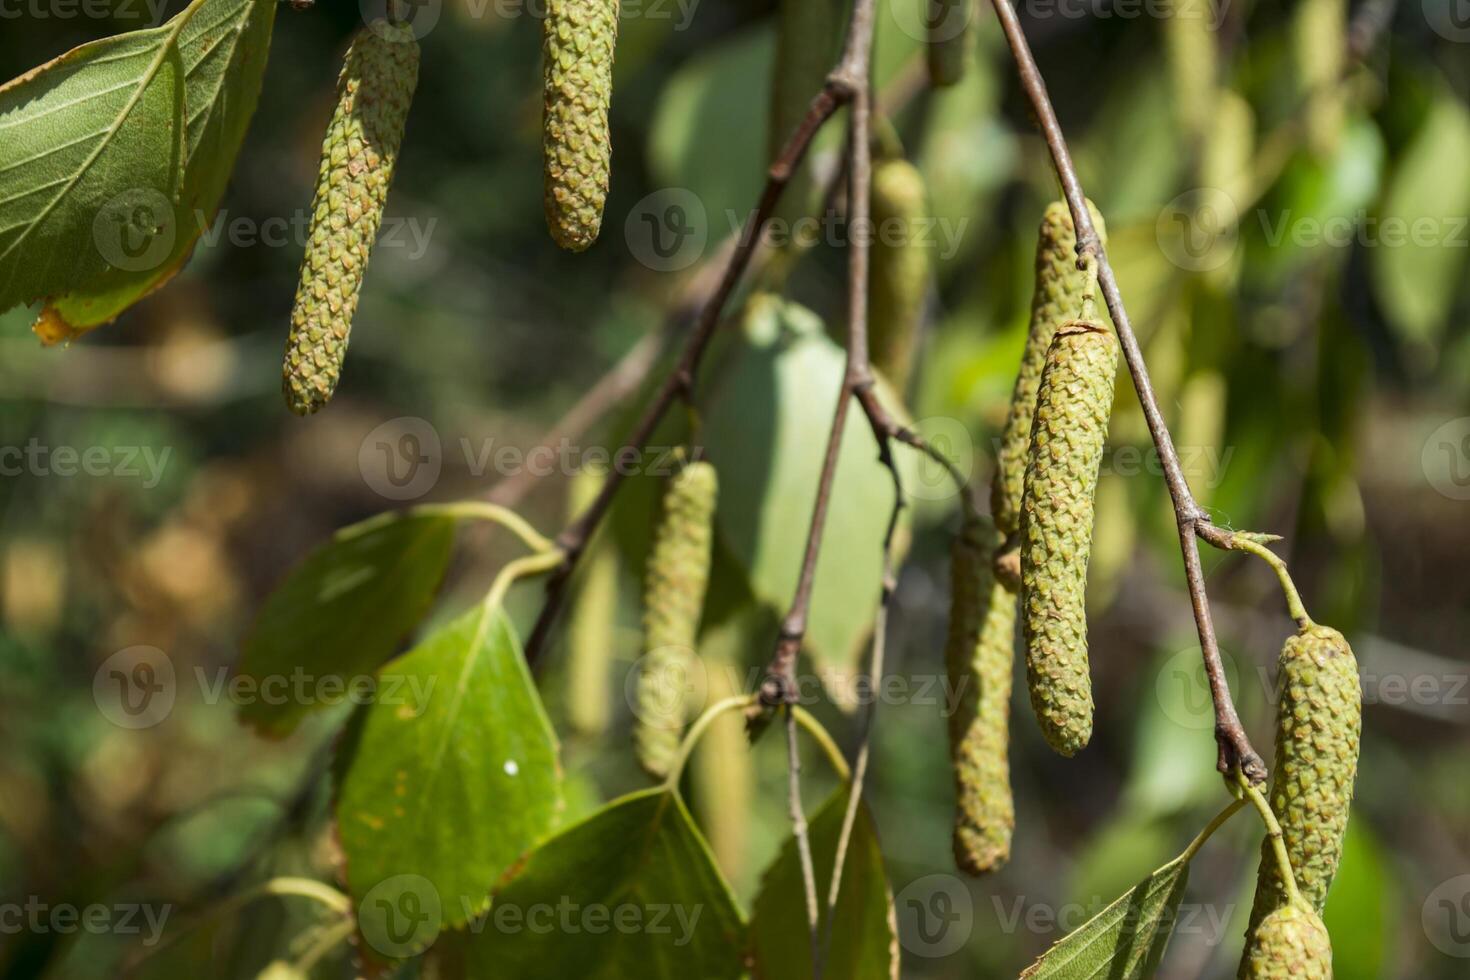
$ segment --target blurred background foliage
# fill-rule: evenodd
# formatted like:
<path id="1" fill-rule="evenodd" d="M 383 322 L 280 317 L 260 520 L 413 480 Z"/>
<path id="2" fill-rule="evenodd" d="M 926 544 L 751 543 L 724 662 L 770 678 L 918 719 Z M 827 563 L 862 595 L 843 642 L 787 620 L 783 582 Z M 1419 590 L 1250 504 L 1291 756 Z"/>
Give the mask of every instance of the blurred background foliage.
<path id="1" fill-rule="evenodd" d="M 645 196 L 683 187 L 703 206 L 708 255 L 754 203 L 762 177 L 775 18 L 772 0 L 624 4 L 613 111 L 614 179 L 601 243 L 583 256 L 558 251 L 541 218 L 537 6 L 445 0 L 432 33 L 389 212 L 425 232 L 424 247 L 379 248 L 369 275 L 343 388 L 328 411 L 304 421 L 284 411 L 276 379 L 302 244 L 254 245 L 229 230 L 305 213 L 341 48 L 359 20 L 355 3 L 281 14 L 262 100 L 216 229 L 182 277 L 111 326 L 66 349 L 40 349 L 22 309 L 0 317 L 0 446 L 105 447 L 110 473 L 72 476 L 30 465 L 0 481 L 0 903 L 168 903 L 174 933 L 202 903 L 273 873 L 332 874 L 324 764 L 343 714 L 318 715 L 284 744 L 257 740 L 194 677 L 222 677 L 263 594 L 304 551 L 338 527 L 388 507 L 359 459 L 368 433 L 401 416 L 426 419 L 442 440 L 442 475 L 422 500 L 483 495 L 498 476 L 486 450 L 529 446 L 627 351 L 664 328 L 666 310 L 695 271 L 658 272 L 642 260 L 633 221 Z M 1109 220 L 1111 254 L 1193 488 L 1220 525 L 1276 531 L 1314 617 L 1347 632 L 1364 668 L 1365 734 L 1353 828 L 1328 913 L 1339 980 L 1464 977 L 1468 918 L 1446 922 L 1433 897 L 1470 868 L 1470 649 L 1470 330 L 1470 49 L 1451 0 L 1373 6 L 1389 23 L 1374 51 L 1340 83 L 1346 5 L 1335 0 L 1210 6 L 1194 21 L 1119 2 L 1026 4 L 1022 14 L 1090 193 Z M 920 937 L 911 884 L 949 869 L 950 788 L 939 691 L 922 687 L 940 668 L 954 502 L 922 468 L 892 627 L 889 664 L 909 693 L 880 706 L 871 794 L 903 932 L 905 977 L 1008 976 L 1183 845 L 1224 800 L 1168 500 L 1132 389 L 1121 381 L 1100 497 L 1089 602 L 1099 718 L 1092 746 L 1070 762 L 1045 750 L 1020 694 L 1012 759 L 1020 821 L 1012 863 L 994 878 L 970 883 L 969 942 L 942 957 Z M 933 93 L 922 84 L 919 0 L 889 0 L 880 11 L 877 82 L 897 140 L 925 174 L 940 232 L 931 320 L 908 412 L 969 460 L 984 484 L 1025 329 L 1037 219 L 1057 190 L 988 8 L 979 12 L 975 58 L 961 86 Z M 701 383 L 704 433 L 728 489 L 705 645 L 712 693 L 757 679 L 798 554 L 799 532 L 840 358 L 818 326 L 840 318 L 844 250 L 827 242 L 764 280 L 814 311 L 760 309 L 723 335 Z M 629 757 L 623 678 L 638 652 L 636 585 L 654 486 L 636 480 L 603 539 L 621 586 L 605 675 L 590 682 L 606 711 L 572 719 L 566 635 L 553 646 L 541 685 L 564 741 L 571 817 L 642 783 Z M 737 731 L 716 728 L 690 785 L 695 809 L 743 903 L 785 838 L 784 765 L 772 738 L 745 754 Z M 812 652 L 836 672 L 857 670 L 876 580 L 872 514 L 886 506 L 886 477 L 850 446 Z M 1271 668 L 1289 624 L 1272 577 L 1259 563 L 1206 553 L 1208 581 L 1238 703 L 1258 747 L 1271 743 Z M 1163 977 L 1232 976 L 1253 880 L 1259 824 L 1242 817 L 1201 854 Z M 149 975 L 249 977 L 297 944 L 315 909 L 287 899 L 204 924 L 148 963 Z M 180 679 L 174 711 L 156 727 L 125 730 L 99 711 L 92 681 L 109 654 L 142 643 L 168 652 Z M 113 976 L 136 937 L 25 931 L 0 936 L 0 976 Z M 139 26 L 141 4 L 116 0 L 114 20 L 55 16 L 59 3 L 27 7 L 0 32 L 0 76 L 12 77 L 84 40 Z M 466 605 L 512 551 L 503 534 L 470 534 L 437 618 Z M 532 483 L 521 509 L 544 531 L 560 526 L 571 481 L 559 472 Z M 616 446 L 637 397 L 596 423 L 578 445 Z M 813 172 L 830 174 L 841 135 L 833 129 L 814 151 Z M 130 447 L 164 461 L 155 480 L 126 470 Z M 831 779 L 813 756 L 808 801 L 823 800 Z M 540 590 L 524 587 L 513 610 L 528 627 Z M 820 712 L 849 746 L 856 726 L 830 707 Z M 328 957 L 315 975 L 342 976 L 346 961 Z M 679 419 L 656 442 L 683 438 Z"/>

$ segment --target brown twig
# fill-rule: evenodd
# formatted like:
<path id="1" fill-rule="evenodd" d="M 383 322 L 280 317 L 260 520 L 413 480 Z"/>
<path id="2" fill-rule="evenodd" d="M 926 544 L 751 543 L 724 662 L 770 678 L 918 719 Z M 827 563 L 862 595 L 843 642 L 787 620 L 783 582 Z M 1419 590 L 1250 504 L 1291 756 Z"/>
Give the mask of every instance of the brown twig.
<path id="1" fill-rule="evenodd" d="M 1196 537 L 1213 526 L 1192 496 L 1150 381 L 1147 366 L 1129 320 L 1113 270 L 1090 217 L 1069 150 L 1050 99 L 1011 0 L 991 0 L 1016 63 L 1019 79 L 1045 138 L 1075 225 L 1079 264 L 1094 256 L 1097 262 L 1099 283 L 1163 470 L 1176 517 L 1186 578 L 1215 713 L 1215 734 L 1219 748 L 1218 767 L 1223 773 L 1238 766 L 1252 782 L 1263 782 L 1267 774 L 1265 763 L 1254 749 L 1241 724 L 1226 681 L 1205 588 Z"/>
<path id="2" fill-rule="evenodd" d="M 544 603 L 526 645 L 525 655 L 533 666 L 539 659 L 563 600 L 567 581 L 591 534 L 605 516 L 628 470 L 623 461 L 640 452 L 672 404 L 690 391 L 702 359 L 726 305 L 761 242 L 763 232 L 787 184 L 805 156 L 814 136 L 839 108 L 854 97 L 847 76 L 834 72 L 814 99 L 807 113 L 767 172 L 767 179 L 755 212 L 746 221 L 718 285 L 702 309 L 673 371 L 668 375 L 615 457 L 606 481 L 589 508 L 562 532 L 556 543 L 566 557 L 562 568 L 550 578 Z"/>

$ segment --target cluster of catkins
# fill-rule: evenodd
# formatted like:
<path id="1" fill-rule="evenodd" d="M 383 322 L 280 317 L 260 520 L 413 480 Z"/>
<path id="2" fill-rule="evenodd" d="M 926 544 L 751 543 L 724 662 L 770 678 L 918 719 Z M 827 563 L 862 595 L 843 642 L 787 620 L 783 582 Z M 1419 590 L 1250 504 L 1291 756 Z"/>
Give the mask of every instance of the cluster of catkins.
<path id="1" fill-rule="evenodd" d="M 300 415 L 315 413 L 331 399 L 340 378 L 363 278 L 379 229 L 418 76 L 420 49 L 409 25 L 377 21 L 361 29 L 350 44 L 338 85 L 336 104 L 324 138 L 308 236 L 283 367 L 283 390 L 289 409 Z M 543 37 L 544 70 L 543 119 L 544 207 L 551 236 L 563 248 L 581 252 L 598 237 L 608 187 L 611 148 L 608 119 L 619 0 L 548 0 Z"/>
<path id="2" fill-rule="evenodd" d="M 1094 708 L 1088 663 L 1085 594 L 1096 488 L 1111 409 L 1119 346 L 1102 322 L 1077 314 L 1088 310 L 1095 279 L 1077 261 L 1075 229 L 1067 206 L 1054 202 L 1041 221 L 1029 331 L 997 455 L 989 520 L 969 512 L 953 544 L 951 617 L 945 656 L 950 683 L 964 695 L 949 723 L 956 801 L 953 846 L 957 866 L 972 875 L 994 871 L 1009 858 L 1015 819 L 1008 764 L 1008 714 L 1018 605 L 1030 702 L 1044 738 L 1060 754 L 1071 757 L 1090 742 Z M 1269 793 L 1296 886 L 1284 883 L 1271 839 L 1263 843 L 1258 885 L 1240 972 L 1242 980 L 1331 977 L 1331 948 L 1320 917 L 1340 857 L 1356 771 L 1361 723 L 1361 699 L 1356 661 L 1342 634 L 1307 621 L 1281 650 L 1274 778 Z M 1101 240 L 1106 240 L 1105 223 L 1089 202 L 1091 218 Z"/>

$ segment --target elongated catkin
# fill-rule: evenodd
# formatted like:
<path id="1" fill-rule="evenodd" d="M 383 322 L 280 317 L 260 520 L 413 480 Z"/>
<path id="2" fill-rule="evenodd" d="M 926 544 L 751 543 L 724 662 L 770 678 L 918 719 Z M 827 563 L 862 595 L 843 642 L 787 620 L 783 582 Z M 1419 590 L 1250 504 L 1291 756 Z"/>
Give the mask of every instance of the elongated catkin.
<path id="1" fill-rule="evenodd" d="M 995 580 L 991 567 L 994 551 L 1000 544 L 999 535 L 987 520 L 968 518 L 953 544 L 951 560 L 951 607 L 945 657 L 949 688 L 956 700 L 948 722 L 956 801 L 952 848 L 958 868 L 975 876 L 996 870 L 1009 859 L 1015 819 L 1008 758 L 1009 708 L 1013 672 L 1016 596 Z"/>
<path id="2" fill-rule="evenodd" d="M 688 678 L 694 666 L 699 622 L 709 576 L 713 520 L 717 495 L 717 475 L 712 465 L 702 461 L 689 464 L 672 479 L 664 499 L 664 512 L 656 532 L 645 577 L 644 634 L 645 650 L 638 679 L 635 743 L 639 763 L 651 776 L 664 778 L 677 752 L 687 717 Z"/>
<path id="3" fill-rule="evenodd" d="M 876 232 L 871 254 L 869 337 L 871 362 L 900 393 L 907 390 L 923 318 L 931 276 L 930 249 L 920 236 L 927 210 L 927 195 L 923 176 L 913 164 L 896 158 L 874 165 L 872 176 L 872 218 Z"/>
<path id="4" fill-rule="evenodd" d="M 618 27 L 619 0 L 548 0 L 543 31 L 544 88 L 543 126 L 544 208 L 551 237 L 563 248 L 575 252 L 587 249 L 598 238 L 610 179 L 611 144 L 609 118 L 615 45 Z"/>
<path id="5" fill-rule="evenodd" d="M 1320 917 L 1311 910 L 1298 905 L 1285 905 L 1268 915 L 1253 933 L 1246 949 L 1240 975 L 1245 980 L 1332 980 L 1332 952 L 1329 934 Z"/>
<path id="6" fill-rule="evenodd" d="M 572 728 L 581 735 L 600 736 L 608 727 L 611 702 L 611 681 L 616 639 L 618 597 L 618 558 L 614 542 L 604 533 L 597 533 L 590 541 L 582 559 L 577 592 L 571 611 L 567 631 L 569 649 L 567 689 L 567 719 Z M 568 520 L 576 520 L 592 503 L 607 477 L 604 469 L 588 466 L 579 470 L 572 480 L 568 503 Z"/>
<path id="7" fill-rule="evenodd" d="M 283 370 L 283 391 L 290 410 L 303 416 L 317 411 L 327 403 L 339 382 L 363 279 L 381 222 L 418 75 L 419 48 L 410 28 L 378 22 L 360 30 L 349 47 L 339 81 L 337 102 L 324 139 L 306 250 L 293 311 Z"/>
<path id="8" fill-rule="evenodd" d="M 955 85 L 963 78 L 970 39 L 970 23 L 974 8 L 974 0 L 927 0 L 927 24 L 926 55 L 930 84 L 935 87 L 945 87 Z"/>
<path id="9" fill-rule="evenodd" d="M 1010 536 L 1018 531 L 1021 518 L 1021 499 L 1038 387 L 1046 357 L 1058 325 L 1080 313 L 1082 295 L 1087 283 L 1087 274 L 1076 267 L 1076 238 L 1070 213 L 1064 202 L 1053 202 L 1047 209 L 1041 224 L 1035 260 L 1035 282 L 1028 333 L 998 451 L 991 499 L 993 519 L 1003 535 Z M 1099 237 L 1106 243 L 1106 228 L 1100 213 L 1088 202 Z"/>
<path id="10" fill-rule="evenodd" d="M 1096 321 L 1070 321 L 1057 329 L 1041 375 L 1024 484 L 1020 546 L 1023 629 L 1030 701 L 1047 742 L 1059 753 L 1069 757 L 1089 743 L 1092 727 L 1093 705 L 1088 663 L 1085 591 L 1094 515 L 1094 498 L 1112 404 L 1119 347 L 1109 331 Z"/>
<path id="11" fill-rule="evenodd" d="M 1270 797 L 1301 897 L 1319 914 L 1323 911 L 1339 863 L 1352 798 L 1361 736 L 1361 687 L 1356 660 L 1345 638 L 1336 630 L 1313 624 L 1287 639 L 1278 664 L 1276 745 Z M 1287 905 L 1287 894 L 1269 838 L 1263 844 L 1248 936 L 1254 935 L 1266 916 Z M 1246 976 L 1247 961 L 1242 961 L 1241 976 Z"/>

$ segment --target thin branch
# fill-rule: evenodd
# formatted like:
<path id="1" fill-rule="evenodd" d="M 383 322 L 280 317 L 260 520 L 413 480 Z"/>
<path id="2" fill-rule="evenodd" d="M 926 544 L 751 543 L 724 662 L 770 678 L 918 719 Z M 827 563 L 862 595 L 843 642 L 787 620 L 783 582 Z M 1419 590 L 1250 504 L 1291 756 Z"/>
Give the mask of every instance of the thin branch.
<path id="1" fill-rule="evenodd" d="M 835 71 L 814 99 L 806 115 L 767 172 L 767 179 L 756 209 L 746 221 L 718 285 L 702 309 L 675 368 L 665 380 L 615 457 L 609 475 L 591 506 L 560 534 L 557 544 L 566 557 L 563 565 L 547 584 L 547 597 L 526 645 L 525 656 L 533 666 L 538 660 L 563 601 L 567 582 L 590 537 L 607 512 L 629 468 L 622 461 L 640 452 L 672 404 L 689 391 L 724 309 L 762 240 L 762 233 L 790 179 L 806 155 L 814 136 L 839 108 L 853 98 L 854 90 L 843 75 Z"/>
<path id="2" fill-rule="evenodd" d="M 1241 724 L 1226 681 L 1204 584 L 1196 534 L 1210 523 L 1192 495 L 1152 387 L 1147 366 L 1127 314 L 1115 275 L 1092 221 L 1061 127 L 1011 0 L 991 0 L 1017 65 L 1019 79 L 1045 138 L 1075 226 L 1079 264 L 1095 256 L 1101 288 L 1148 427 L 1164 471 L 1164 478 L 1174 507 L 1186 579 L 1214 706 L 1216 739 L 1219 747 L 1218 767 L 1222 773 L 1238 766 L 1252 782 L 1263 782 L 1267 773 L 1265 763 L 1254 749 Z"/>
<path id="3" fill-rule="evenodd" d="M 817 893 L 814 868 L 808 829 L 801 800 L 799 746 L 797 736 L 797 720 L 792 706 L 788 706 L 786 713 L 786 730 L 788 757 L 788 810 L 798 851 L 804 887 L 814 975 L 814 980 L 820 980 L 820 958 Z"/>
<path id="4" fill-rule="evenodd" d="M 869 671 L 868 701 L 862 712 L 859 742 L 844 819 L 839 833 L 827 899 L 827 916 L 821 950 L 823 958 L 830 949 L 832 928 L 852 832 L 860 805 L 871 751 L 871 738 L 877 701 L 875 693 L 880 687 L 885 669 L 887 624 L 892 596 L 896 588 L 895 545 L 899 523 L 905 506 L 905 497 L 901 475 L 890 450 L 890 442 L 881 441 L 881 456 L 893 479 L 894 500 L 883 542 L 884 567 L 880 601 L 874 625 Z"/>

